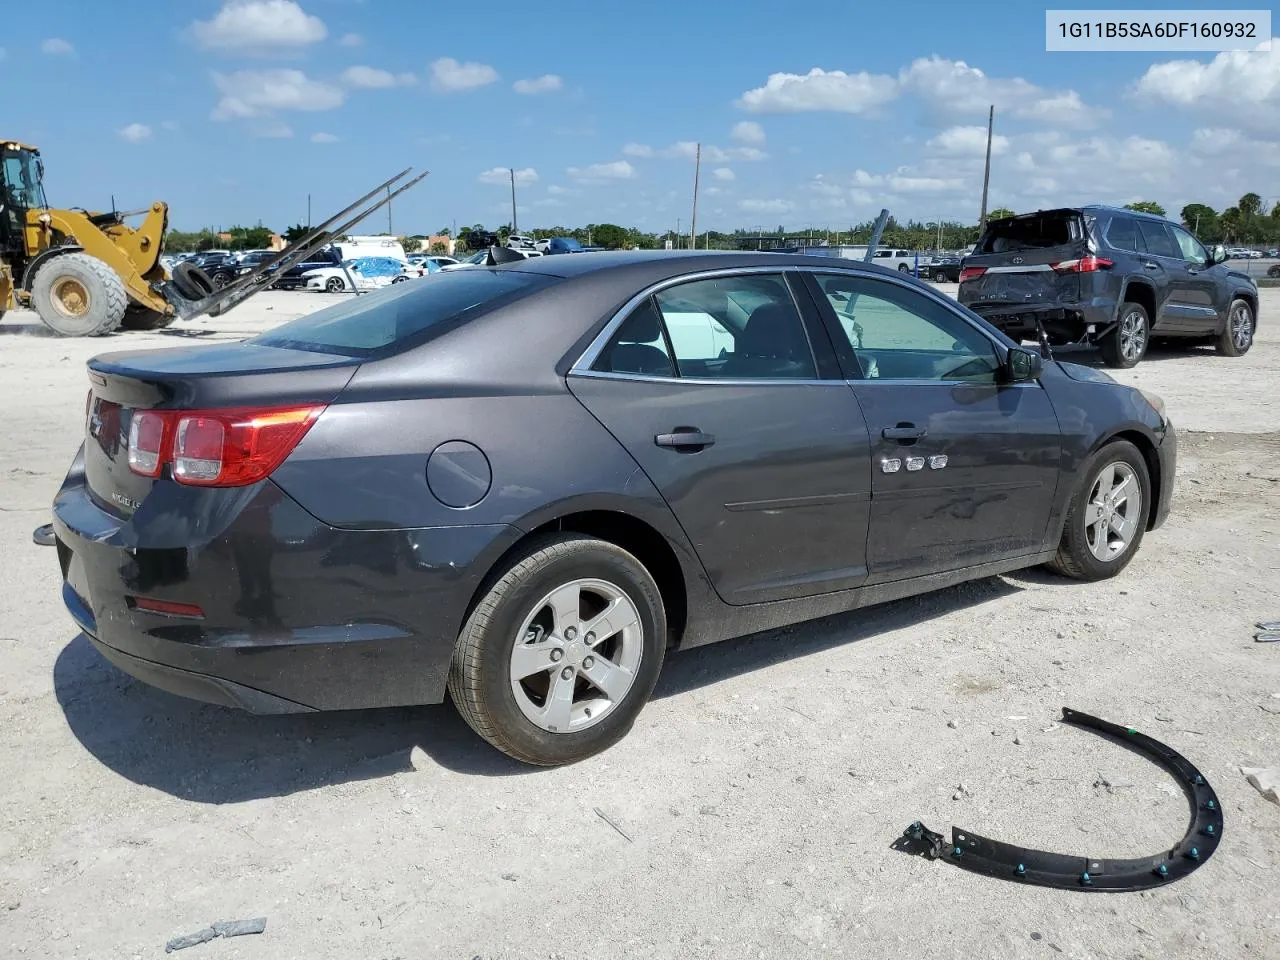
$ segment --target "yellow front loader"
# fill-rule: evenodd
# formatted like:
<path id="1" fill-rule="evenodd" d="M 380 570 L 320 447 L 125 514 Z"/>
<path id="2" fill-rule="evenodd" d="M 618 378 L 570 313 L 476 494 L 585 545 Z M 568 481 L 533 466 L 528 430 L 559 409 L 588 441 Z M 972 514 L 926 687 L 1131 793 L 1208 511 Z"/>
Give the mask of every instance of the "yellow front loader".
<path id="1" fill-rule="evenodd" d="M 43 186 L 43 165 L 37 148 L 0 137 L 0 314 L 20 306 L 33 308 L 48 327 L 62 336 L 98 336 L 120 329 L 157 329 L 178 320 L 217 314 L 270 285 L 273 274 L 288 269 L 424 178 L 425 171 L 392 191 L 391 186 L 409 174 L 409 168 L 384 183 L 277 254 L 223 288 L 215 290 L 207 275 L 190 264 L 179 263 L 171 275 L 160 262 L 168 216 L 168 205 L 158 201 L 145 210 L 100 212 L 48 207 Z M 368 208 L 356 209 L 384 191 L 386 195 Z M 140 226 L 128 226 L 124 220 L 143 215 Z"/>

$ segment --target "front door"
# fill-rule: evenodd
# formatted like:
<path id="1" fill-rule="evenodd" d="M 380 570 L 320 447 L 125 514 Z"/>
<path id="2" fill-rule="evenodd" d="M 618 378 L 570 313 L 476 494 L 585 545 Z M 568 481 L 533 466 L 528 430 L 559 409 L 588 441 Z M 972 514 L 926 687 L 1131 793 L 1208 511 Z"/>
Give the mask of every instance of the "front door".
<path id="1" fill-rule="evenodd" d="M 669 286 L 639 303 L 604 345 L 589 371 L 569 375 L 570 390 L 628 451 L 666 501 L 695 548 L 719 596 L 730 604 L 742 604 L 806 596 L 858 586 L 866 579 L 866 541 L 871 482 L 867 429 L 855 399 L 841 378 L 820 379 L 809 337 L 831 354 L 810 302 L 800 301 L 809 315 L 807 325 L 783 274 L 739 273 Z"/>
<path id="2" fill-rule="evenodd" d="M 814 274 L 815 292 L 844 361 L 851 367 L 851 385 L 869 429 L 872 448 L 872 502 L 867 549 L 868 583 L 905 579 L 1038 552 L 1042 547 L 1058 479 L 1061 433 L 1051 402 L 1039 383 L 1000 384 L 1000 354 L 992 337 L 947 305 L 903 283 L 846 274 Z"/>
<path id="3" fill-rule="evenodd" d="M 1194 325 L 1195 332 L 1207 335 L 1216 333 L 1225 314 L 1228 304 L 1222 301 L 1221 291 L 1226 291 L 1226 285 L 1220 281 L 1226 268 L 1222 265 L 1210 265 L 1208 252 L 1193 235 L 1181 227 L 1169 225 L 1184 261 L 1184 268 L 1178 284 L 1179 288 L 1174 295 L 1185 307 L 1188 325 Z"/>

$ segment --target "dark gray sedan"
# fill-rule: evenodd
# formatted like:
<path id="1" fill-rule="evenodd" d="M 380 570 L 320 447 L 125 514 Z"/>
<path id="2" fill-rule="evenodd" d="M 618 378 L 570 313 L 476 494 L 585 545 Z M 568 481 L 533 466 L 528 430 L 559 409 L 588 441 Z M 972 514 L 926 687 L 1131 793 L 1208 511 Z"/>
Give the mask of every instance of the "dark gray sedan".
<path id="1" fill-rule="evenodd" d="M 334 306 L 242 343 L 103 355 L 91 361 L 85 442 L 53 504 L 65 605 L 104 657 L 136 677 L 177 694 L 266 713 L 420 704 L 451 698 L 476 732 L 509 755 L 534 764 L 568 763 L 602 750 L 624 736 L 652 691 L 666 653 L 1043 563 L 1082 581 L 1115 576 L 1169 512 L 1176 438 L 1159 399 L 1076 365 L 1043 361 L 926 284 L 871 265 L 784 255 L 657 252 L 558 257 L 437 274 Z"/>

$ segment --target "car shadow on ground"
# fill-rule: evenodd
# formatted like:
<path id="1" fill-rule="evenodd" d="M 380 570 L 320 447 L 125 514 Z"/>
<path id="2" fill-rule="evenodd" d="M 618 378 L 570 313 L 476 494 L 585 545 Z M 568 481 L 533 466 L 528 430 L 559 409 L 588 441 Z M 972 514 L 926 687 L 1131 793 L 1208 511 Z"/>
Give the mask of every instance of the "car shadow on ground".
<path id="1" fill-rule="evenodd" d="M 1191 358 L 1199 356 L 1212 357 L 1216 354 L 1212 345 L 1151 343 L 1139 364 Z M 1098 350 L 1092 347 L 1075 346 L 1053 347 L 1053 356 L 1055 360 L 1101 369 L 1108 369 L 1104 363 Z M 1027 343 L 1027 347 L 1035 347 L 1033 343 Z"/>
<path id="2" fill-rule="evenodd" d="M 54 690 L 71 732 L 92 756 L 122 777 L 182 799 L 211 804 L 236 803 L 414 771 L 416 746 L 429 762 L 464 775 L 505 776 L 536 773 L 539 769 L 515 762 L 484 743 L 466 725 L 451 704 L 406 708 L 276 716 L 259 716 L 179 698 L 134 680 L 105 661 L 82 635 L 72 640 L 57 657 L 53 672 Z M 673 654 L 667 659 L 654 698 L 674 697 L 735 677 L 1020 592 L 1022 588 L 1002 578 L 988 578 L 923 596 Z"/>

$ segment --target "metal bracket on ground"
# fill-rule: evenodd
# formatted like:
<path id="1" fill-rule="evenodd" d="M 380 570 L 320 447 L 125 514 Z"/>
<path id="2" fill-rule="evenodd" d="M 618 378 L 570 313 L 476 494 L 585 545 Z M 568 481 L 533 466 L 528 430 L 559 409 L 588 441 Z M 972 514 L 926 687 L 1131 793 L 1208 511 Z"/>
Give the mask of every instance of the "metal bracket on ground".
<path id="1" fill-rule="evenodd" d="M 1102 734 L 1131 749 L 1167 770 L 1179 782 L 1191 806 L 1191 821 L 1186 835 L 1170 849 L 1145 858 L 1109 859 L 1075 856 L 1031 849 L 992 840 L 959 827 L 952 827 L 952 841 L 943 858 L 963 869 L 1013 882 L 1066 889 L 1106 892 L 1131 892 L 1166 885 L 1194 871 L 1216 851 L 1223 832 L 1223 816 L 1220 802 L 1211 786 L 1193 765 L 1170 747 L 1132 729 L 1063 707 L 1063 722 Z M 903 840 L 928 844 L 932 852 L 941 838 L 917 821 L 904 830 Z"/>

